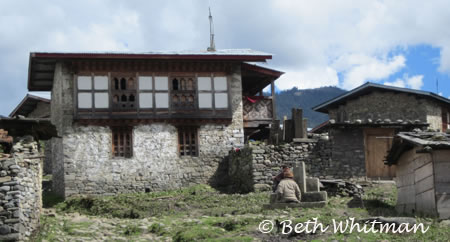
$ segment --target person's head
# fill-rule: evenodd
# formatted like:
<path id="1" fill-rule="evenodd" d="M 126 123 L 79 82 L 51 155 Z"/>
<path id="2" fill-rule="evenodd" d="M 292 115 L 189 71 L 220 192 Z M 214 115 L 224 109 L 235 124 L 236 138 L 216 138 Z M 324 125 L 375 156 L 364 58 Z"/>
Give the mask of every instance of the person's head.
<path id="1" fill-rule="evenodd" d="M 285 171 L 289 170 L 289 166 L 285 164 L 283 165 L 282 166 L 282 170 Z"/>
<path id="2" fill-rule="evenodd" d="M 293 178 L 294 176 L 294 174 L 290 171 L 287 171 L 283 172 L 283 177 L 286 178 Z"/>

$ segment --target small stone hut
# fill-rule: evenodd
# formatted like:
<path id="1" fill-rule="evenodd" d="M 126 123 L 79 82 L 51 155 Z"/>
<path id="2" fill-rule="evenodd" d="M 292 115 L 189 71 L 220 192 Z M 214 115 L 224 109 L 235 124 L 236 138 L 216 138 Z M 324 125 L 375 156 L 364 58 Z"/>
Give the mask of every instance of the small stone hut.
<path id="1" fill-rule="evenodd" d="M 49 99 L 29 94 L 27 94 L 14 110 L 10 113 L 9 117 L 13 118 L 14 117 L 19 117 L 43 119 L 50 120 L 51 107 L 50 106 L 51 101 Z M 43 141 L 45 158 L 44 159 L 44 163 L 43 170 L 44 174 L 52 174 L 51 145 L 50 141 Z"/>
<path id="2" fill-rule="evenodd" d="M 367 83 L 344 94 L 312 108 L 316 111 L 328 114 L 330 120 L 313 130 L 317 132 L 327 130 L 332 144 L 332 162 L 341 164 L 343 170 L 351 166 L 351 173 L 345 174 L 343 178 L 348 177 L 356 177 L 378 179 L 392 179 L 395 175 L 395 166 L 386 166 L 383 161 L 392 144 L 392 140 L 396 133 L 410 131 L 416 128 L 437 130 L 445 132 L 450 126 L 450 100 L 434 93 L 411 89 L 388 86 L 372 83 Z"/>
<path id="3" fill-rule="evenodd" d="M 398 190 L 397 211 L 410 214 L 421 214 L 438 217 L 441 219 L 450 219 L 450 135 L 441 133 L 431 132 L 401 132 L 394 139 L 393 145 L 386 158 L 388 165 L 397 165 L 397 173 L 396 182 Z"/>

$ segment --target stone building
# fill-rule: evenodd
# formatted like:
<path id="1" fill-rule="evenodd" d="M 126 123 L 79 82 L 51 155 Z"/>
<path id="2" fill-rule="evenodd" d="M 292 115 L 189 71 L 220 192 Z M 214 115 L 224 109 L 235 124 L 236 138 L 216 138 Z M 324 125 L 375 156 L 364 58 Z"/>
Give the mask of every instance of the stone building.
<path id="1" fill-rule="evenodd" d="M 50 100 L 46 98 L 41 97 L 29 94 L 27 94 L 24 98 L 18 105 L 11 113 L 8 117 L 17 117 L 22 116 L 26 118 L 50 119 Z M 52 164 L 51 143 L 48 141 L 41 141 L 44 146 L 44 154 L 45 158 L 44 159 L 43 170 L 44 174 L 52 174 Z"/>
<path id="2" fill-rule="evenodd" d="M 181 187 L 199 183 L 215 184 L 220 174 L 219 164 L 232 148 L 244 146 L 244 136 L 270 125 L 274 119 L 274 97 L 261 97 L 262 90 L 270 84 L 274 91 L 274 81 L 283 73 L 247 62 L 263 62 L 272 58 L 270 54 L 249 50 L 218 50 L 205 52 L 125 53 L 31 53 L 28 86 L 29 91 L 51 91 L 51 119 L 61 137 L 52 139 L 53 181 L 53 190 L 66 197 L 75 194 L 108 194 L 137 191 L 143 192 Z M 248 98 L 255 102 L 247 102 Z"/>
<path id="3" fill-rule="evenodd" d="M 441 133 L 431 132 L 401 132 L 395 137 L 393 145 L 386 158 L 388 165 L 396 165 L 397 178 L 396 176 L 396 182 L 398 190 L 398 196 L 396 208 L 399 212 L 404 213 L 420 215 L 427 215 L 446 219 L 450 219 L 450 178 L 448 174 L 450 174 L 450 135 Z"/>
<path id="4" fill-rule="evenodd" d="M 318 127 L 315 131 L 328 131 L 332 147 L 332 162 L 341 165 L 343 170 L 349 170 L 345 168 L 351 167 L 353 172 L 345 175 L 345 177 L 363 177 L 389 179 L 395 176 L 395 166 L 386 166 L 383 162 L 387 151 L 391 148 L 393 136 L 400 131 L 410 131 L 416 128 L 427 128 L 446 132 L 450 127 L 450 100 L 430 92 L 394 87 L 371 83 L 367 83 L 344 94 L 319 105 L 313 108 L 313 110 L 329 114 L 329 121 Z"/>

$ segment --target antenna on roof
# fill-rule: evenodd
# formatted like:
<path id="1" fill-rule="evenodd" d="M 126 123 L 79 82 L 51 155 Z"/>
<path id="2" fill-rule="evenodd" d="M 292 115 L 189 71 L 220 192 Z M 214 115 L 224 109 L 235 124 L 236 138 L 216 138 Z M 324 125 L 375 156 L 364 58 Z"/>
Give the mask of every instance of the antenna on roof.
<path id="1" fill-rule="evenodd" d="M 213 19 L 211 13 L 210 6 L 209 8 L 209 14 L 210 30 L 210 45 L 207 49 L 207 51 L 215 51 L 216 49 L 215 50 L 214 36 L 214 32 Z"/>
<path id="2" fill-rule="evenodd" d="M 436 93 L 439 94 L 439 87 L 438 78 L 436 78 Z"/>

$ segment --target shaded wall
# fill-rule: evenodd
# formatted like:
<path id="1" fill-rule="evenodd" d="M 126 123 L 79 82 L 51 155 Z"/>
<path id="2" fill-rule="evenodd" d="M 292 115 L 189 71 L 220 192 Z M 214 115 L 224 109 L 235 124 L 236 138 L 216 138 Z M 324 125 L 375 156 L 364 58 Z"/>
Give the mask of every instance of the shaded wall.
<path id="1" fill-rule="evenodd" d="M 31 136 L 27 136 L 20 139 L 14 144 L 11 155 L 0 154 L 0 222 L 0 241 L 13 240 L 27 240 L 34 231 L 38 228 L 40 215 L 42 204 L 41 190 L 42 178 L 41 155 L 38 149 L 38 145 Z"/>

